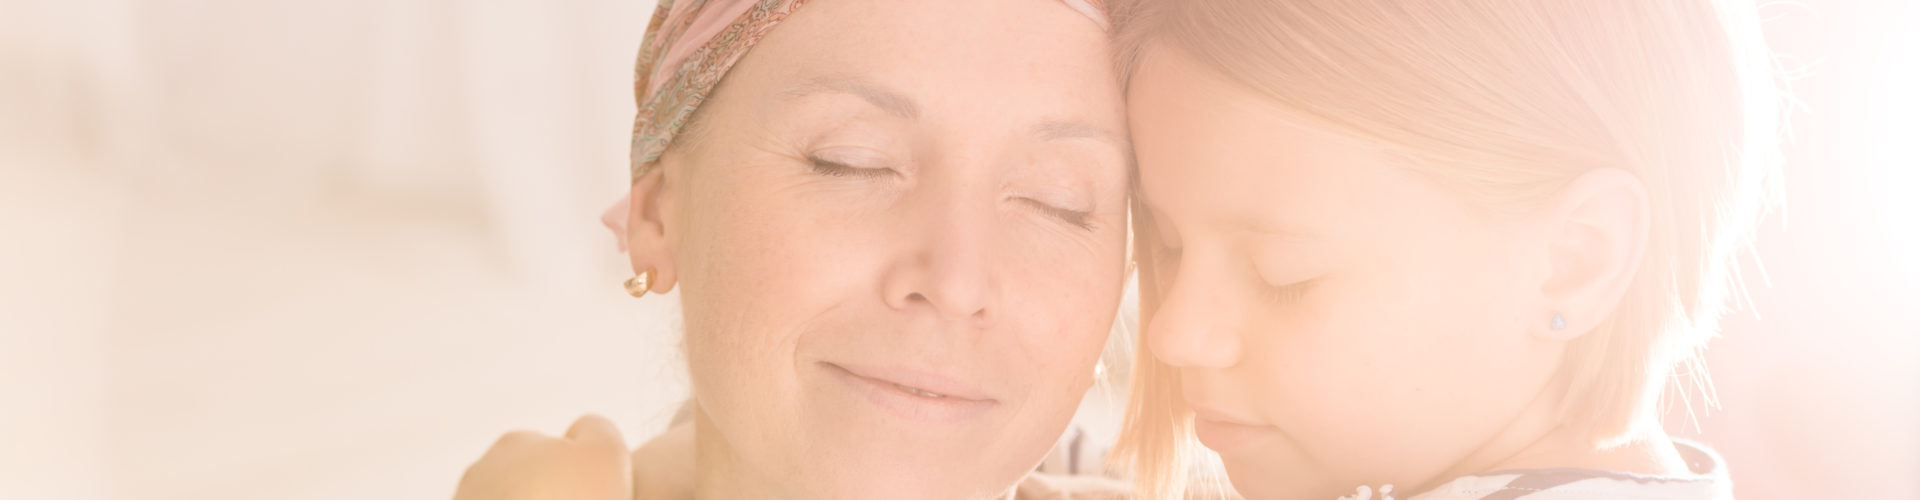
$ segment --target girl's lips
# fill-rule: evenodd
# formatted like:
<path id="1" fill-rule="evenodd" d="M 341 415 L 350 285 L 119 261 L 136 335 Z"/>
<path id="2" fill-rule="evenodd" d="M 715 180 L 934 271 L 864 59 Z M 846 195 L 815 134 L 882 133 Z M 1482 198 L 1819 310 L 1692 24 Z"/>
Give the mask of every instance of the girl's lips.
<path id="1" fill-rule="evenodd" d="M 1252 446 L 1278 435 L 1278 430 L 1272 427 L 1256 423 L 1249 419 L 1230 417 L 1220 413 L 1196 408 L 1194 423 L 1195 434 L 1203 444 L 1217 453 L 1225 454 Z"/>

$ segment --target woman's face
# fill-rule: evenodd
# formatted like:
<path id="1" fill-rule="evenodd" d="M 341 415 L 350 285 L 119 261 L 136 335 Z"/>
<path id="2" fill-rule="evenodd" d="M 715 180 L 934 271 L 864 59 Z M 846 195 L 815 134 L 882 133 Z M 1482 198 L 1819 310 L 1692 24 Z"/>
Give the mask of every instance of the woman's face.
<path id="1" fill-rule="evenodd" d="M 666 157 L 658 212 L 683 301 L 693 392 L 716 433 L 700 439 L 725 439 L 742 468 L 780 497 L 917 498 L 976 496 L 1002 492 L 1031 470 L 1063 430 L 1092 379 L 1092 370 L 1114 316 L 1123 283 L 1128 146 L 1121 102 L 1099 26 L 1053 0 L 817 0 L 785 21 L 741 60 L 707 104 L 691 137 Z"/>
<path id="2" fill-rule="evenodd" d="M 1546 260 L 1516 242 L 1532 231 L 1523 222 L 1481 214 L 1456 193 L 1403 166 L 1380 149 L 1299 120 L 1173 49 L 1150 52 L 1129 89 L 1129 109 L 1142 189 L 1167 255 L 1148 264 L 1161 276 L 1162 303 L 1144 332 L 1153 355 L 1177 369 L 1186 401 L 1197 413 L 1195 427 L 1201 441 L 1221 455 L 1235 487 L 1249 498 L 1332 498 L 1362 484 L 1421 486 L 1460 462 L 1509 424 L 1541 391 L 1559 357 L 1561 344 L 1534 339 L 1527 333 L 1548 319 L 1532 317 L 1528 282 L 1537 298 Z"/>

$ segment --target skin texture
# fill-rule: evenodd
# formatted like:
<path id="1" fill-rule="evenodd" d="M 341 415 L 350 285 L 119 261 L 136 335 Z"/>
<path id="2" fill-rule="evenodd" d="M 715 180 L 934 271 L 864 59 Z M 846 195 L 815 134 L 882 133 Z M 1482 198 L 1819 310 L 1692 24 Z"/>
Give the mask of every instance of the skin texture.
<path id="1" fill-rule="evenodd" d="M 700 111 L 692 131 L 633 187 L 628 243 L 635 271 L 656 270 L 655 292 L 681 289 L 692 387 L 701 411 L 695 415 L 696 489 L 702 498 L 981 498 L 1001 495 L 1031 470 L 1066 425 L 1087 387 L 1123 288 L 1127 147 L 1122 106 L 1101 30 L 1088 19 L 1051 1 L 818 0 L 785 21 L 740 62 Z M 890 381 L 954 395 L 930 405 Z"/>
<path id="2" fill-rule="evenodd" d="M 1348 136 L 1277 107 L 1176 50 L 1154 47 L 1140 66 L 1127 95 L 1143 193 L 1167 255 L 1149 264 L 1163 273 L 1163 302 L 1144 332 L 1154 356 L 1177 369 L 1202 442 L 1220 453 L 1235 487 L 1249 498 L 1333 498 L 1361 485 L 1395 484 L 1403 496 L 1464 474 L 1517 467 L 1570 466 L 1661 473 L 1685 471 L 1664 435 L 1653 432 L 1626 447 L 1600 451 L 1558 427 L 1556 409 L 1563 396 L 1554 378 L 1568 340 L 1591 331 L 1621 299 L 1646 246 L 1647 204 L 1644 187 L 1630 174 L 1609 168 L 1583 173 L 1545 205 L 1518 215 L 1494 215 L 1380 146 Z M 1567 329 L 1548 328 L 1554 312 L 1565 315 Z"/>

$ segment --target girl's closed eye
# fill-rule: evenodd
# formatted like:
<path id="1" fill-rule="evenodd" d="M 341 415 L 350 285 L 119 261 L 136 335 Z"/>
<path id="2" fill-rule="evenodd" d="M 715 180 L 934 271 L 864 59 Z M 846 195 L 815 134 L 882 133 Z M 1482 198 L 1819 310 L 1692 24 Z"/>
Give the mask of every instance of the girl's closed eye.
<path id="1" fill-rule="evenodd" d="M 1314 278 L 1300 279 L 1301 273 L 1295 272 L 1284 273 L 1291 278 L 1283 279 L 1273 279 L 1269 277 L 1279 273 L 1263 273 L 1258 264 L 1249 263 L 1246 273 L 1252 286 L 1259 295 L 1270 302 L 1279 305 L 1289 304 L 1300 300 L 1319 281 Z"/>
<path id="2" fill-rule="evenodd" d="M 1298 301 L 1309 291 L 1316 282 L 1312 280 L 1306 280 L 1283 285 L 1273 285 L 1265 282 L 1255 275 L 1254 280 L 1258 289 L 1264 298 L 1276 304 L 1286 304 Z"/>

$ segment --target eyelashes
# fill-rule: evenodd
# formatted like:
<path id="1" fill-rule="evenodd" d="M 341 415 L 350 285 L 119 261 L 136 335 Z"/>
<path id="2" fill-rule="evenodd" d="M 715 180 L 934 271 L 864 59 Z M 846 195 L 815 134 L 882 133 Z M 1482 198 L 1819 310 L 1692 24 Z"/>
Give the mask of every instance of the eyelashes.
<path id="1" fill-rule="evenodd" d="M 816 155 L 807 155 L 806 160 L 814 173 L 828 177 L 858 179 L 873 179 L 899 175 L 898 170 L 882 167 L 857 167 L 843 162 L 832 160 Z M 1086 231 L 1094 230 L 1091 211 L 1072 209 L 1050 204 L 1031 198 L 1020 198 L 1020 200 L 1045 215 L 1058 220 L 1067 225 Z"/>
<path id="2" fill-rule="evenodd" d="M 1029 198 L 1022 198 L 1023 201 L 1039 210 L 1043 213 L 1082 230 L 1091 231 L 1094 227 L 1091 218 L 1092 214 L 1088 211 L 1069 209 L 1049 204 Z"/>
<path id="3" fill-rule="evenodd" d="M 807 159 L 813 171 L 818 174 L 831 177 L 866 178 L 874 178 L 898 174 L 895 170 L 887 168 L 856 167 L 851 165 L 810 155 Z"/>
<path id="4" fill-rule="evenodd" d="M 1252 284 L 1263 298 L 1275 304 L 1287 304 L 1300 300 L 1316 282 L 1313 278 L 1282 285 L 1271 285 L 1250 262 L 1246 270 Z"/>
<path id="5" fill-rule="evenodd" d="M 1260 281 L 1256 276 L 1257 285 L 1265 299 L 1275 303 L 1290 303 L 1298 300 L 1304 296 L 1313 281 L 1304 281 L 1282 286 L 1270 285 Z"/>

